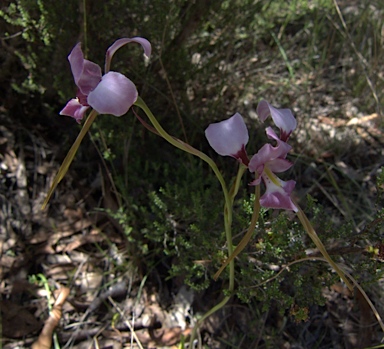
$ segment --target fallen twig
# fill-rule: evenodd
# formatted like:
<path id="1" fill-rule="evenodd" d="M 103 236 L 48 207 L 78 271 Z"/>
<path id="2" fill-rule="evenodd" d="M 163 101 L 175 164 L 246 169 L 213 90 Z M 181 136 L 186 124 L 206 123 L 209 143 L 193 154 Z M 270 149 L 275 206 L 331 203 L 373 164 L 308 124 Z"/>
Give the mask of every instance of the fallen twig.
<path id="1" fill-rule="evenodd" d="M 52 337 L 54 329 L 56 328 L 61 318 L 62 312 L 62 307 L 68 296 L 70 291 L 69 288 L 63 287 L 59 290 L 59 294 L 56 300 L 48 318 L 45 323 L 43 328 L 37 340 L 32 345 L 32 349 L 50 349 L 52 344 Z"/>

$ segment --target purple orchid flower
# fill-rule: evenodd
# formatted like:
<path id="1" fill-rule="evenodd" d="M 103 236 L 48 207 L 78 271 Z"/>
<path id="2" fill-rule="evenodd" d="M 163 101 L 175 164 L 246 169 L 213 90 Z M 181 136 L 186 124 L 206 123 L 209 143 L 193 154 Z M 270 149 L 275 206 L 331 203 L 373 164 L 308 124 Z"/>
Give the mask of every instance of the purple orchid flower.
<path id="1" fill-rule="evenodd" d="M 266 187 L 266 191 L 260 199 L 260 204 L 265 207 L 280 209 L 292 210 L 296 212 L 297 208 L 292 201 L 290 197 L 295 185 L 295 181 L 291 180 L 284 182 L 274 174 L 283 172 L 289 169 L 293 164 L 286 159 L 287 154 L 291 147 L 286 143 L 281 140 L 275 148 L 270 144 L 265 144 L 251 159 L 248 167 L 250 171 L 255 173 L 258 177 L 249 185 L 259 185 L 262 179 Z"/>
<path id="2" fill-rule="evenodd" d="M 124 115 L 135 102 L 137 100 L 138 94 L 136 87 L 132 81 L 122 74 L 117 72 L 109 71 L 112 58 L 115 52 L 124 45 L 131 42 L 139 43 L 143 47 L 145 56 L 149 57 L 151 53 L 151 45 L 148 40 L 140 37 L 124 38 L 118 40 L 107 50 L 105 66 L 105 75 L 102 75 L 100 66 L 84 58 L 80 42 L 75 46 L 68 57 L 70 63 L 73 76 L 78 89 L 77 95 L 75 99 L 71 99 L 59 114 L 73 117 L 79 124 L 83 117 L 90 106 L 100 114 L 111 114 L 117 116 Z"/>
<path id="3" fill-rule="evenodd" d="M 296 182 L 292 180 L 285 182 L 278 178 L 274 173 L 280 173 L 289 169 L 293 165 L 285 158 L 292 147 L 286 143 L 292 131 L 296 128 L 296 121 L 292 113 L 289 109 L 278 109 L 273 107 L 267 102 L 263 100 L 258 104 L 257 113 L 263 122 L 270 115 L 278 128 L 280 129 L 280 137 L 278 137 L 271 127 L 267 127 L 266 131 L 268 138 L 276 141 L 277 145 L 265 144 L 249 161 L 245 148 L 249 138 L 247 128 L 241 115 L 237 113 L 227 120 L 217 123 L 209 125 L 205 132 L 207 138 L 209 143 L 216 152 L 221 155 L 234 157 L 249 168 L 250 172 L 254 172 L 257 177 L 250 185 L 258 185 L 263 181 L 266 187 L 266 191 L 260 199 L 260 204 L 264 207 L 297 211 L 297 209 L 290 197 Z"/>
<path id="4" fill-rule="evenodd" d="M 270 114 L 276 126 L 280 129 L 280 136 L 279 138 L 270 126 L 266 128 L 267 137 L 276 141 L 277 145 L 274 147 L 270 144 L 265 144 L 251 159 L 249 163 L 249 170 L 257 174 L 257 178 L 250 185 L 258 185 L 262 179 L 266 187 L 266 191 L 260 199 L 260 204 L 265 207 L 276 208 L 280 208 L 289 210 L 298 211 L 291 198 L 291 194 L 296 182 L 292 180 L 285 182 L 278 178 L 274 173 L 280 173 L 289 169 L 293 164 L 285 158 L 292 147 L 286 143 L 292 131 L 296 128 L 297 123 L 290 109 L 276 109 L 263 99 L 258 105 L 257 110 L 257 114 L 263 122 Z"/>

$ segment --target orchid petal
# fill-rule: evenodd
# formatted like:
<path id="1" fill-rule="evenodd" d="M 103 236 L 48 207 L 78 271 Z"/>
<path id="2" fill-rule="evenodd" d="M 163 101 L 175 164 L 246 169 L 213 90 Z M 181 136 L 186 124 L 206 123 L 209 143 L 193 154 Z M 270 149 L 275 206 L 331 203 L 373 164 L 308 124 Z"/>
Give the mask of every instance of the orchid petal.
<path id="1" fill-rule="evenodd" d="M 250 172 L 256 172 L 261 173 L 262 169 L 259 168 L 267 163 L 269 164 L 277 159 L 284 160 L 288 152 L 291 148 L 291 146 L 284 142 L 280 141 L 278 146 L 274 147 L 270 144 L 266 144 L 261 148 L 259 150 L 256 154 L 251 157 L 249 164 L 249 168 Z M 285 167 L 280 163 L 281 168 Z M 278 165 L 275 167 L 279 167 L 279 163 Z M 278 172 L 283 172 L 282 170 Z"/>
<path id="2" fill-rule="evenodd" d="M 78 99 L 71 99 L 66 105 L 60 112 L 59 114 L 73 117 L 79 124 L 81 120 L 82 120 L 86 112 L 89 107 L 88 106 L 84 106 L 80 104 Z"/>
<path id="3" fill-rule="evenodd" d="M 277 127 L 280 129 L 280 138 L 282 141 L 286 141 L 293 130 L 296 128 L 297 124 L 296 120 L 292 113 L 291 109 L 279 109 L 275 108 L 268 103 L 264 99 L 258 103 L 257 109 L 257 113 L 263 123 L 270 114 L 272 118 Z"/>
<path id="4" fill-rule="evenodd" d="M 284 172 L 293 166 L 293 163 L 285 159 L 279 158 L 273 160 L 268 163 L 268 167 L 271 171 L 275 173 L 279 173 Z"/>
<path id="5" fill-rule="evenodd" d="M 267 175 L 263 175 L 263 179 L 266 186 L 266 191 L 260 199 L 260 204 L 263 206 L 268 208 L 292 210 L 296 212 L 299 210 L 297 208 L 294 204 L 290 196 L 293 190 L 296 182 L 292 180 L 285 182 L 276 177 L 280 185 L 276 185 Z"/>
<path id="6" fill-rule="evenodd" d="M 124 38 L 116 40 L 108 49 L 106 54 L 105 69 L 105 73 L 109 72 L 111 61 L 113 56 L 117 50 L 121 48 L 125 44 L 133 42 L 138 43 L 143 47 L 145 56 L 149 58 L 151 54 L 151 46 L 150 42 L 146 39 L 141 37 L 135 37 L 133 38 Z"/>
<path id="7" fill-rule="evenodd" d="M 96 64 L 88 60 L 84 59 L 83 53 L 81 49 L 81 43 L 78 43 L 73 49 L 68 57 L 70 63 L 73 76 L 76 84 L 84 95 L 88 95 L 90 91 L 92 91 L 97 86 L 100 81 L 102 76 L 101 72 L 101 68 Z"/>
<path id="8" fill-rule="evenodd" d="M 242 117 L 238 112 L 228 119 L 217 123 L 210 124 L 205 131 L 206 138 L 211 146 L 219 155 L 226 156 L 231 156 L 237 159 L 248 162 L 248 159 L 243 159 L 245 152 L 245 146 L 248 142 L 249 139 L 248 130 Z"/>
<path id="9" fill-rule="evenodd" d="M 103 76 L 101 81 L 93 91 L 89 93 L 87 100 L 89 105 L 99 113 L 102 114 L 111 114 L 117 116 L 124 115 L 134 103 L 138 97 L 138 93 L 136 88 L 132 81 L 130 80 L 122 74 L 115 72 L 109 72 Z"/>
<path id="10" fill-rule="evenodd" d="M 267 127 L 266 130 L 267 137 L 270 139 L 273 139 L 277 141 L 281 141 L 279 137 L 277 136 L 275 132 L 272 128 L 273 127 Z"/>
<path id="11" fill-rule="evenodd" d="M 290 150 L 291 148 L 291 146 L 284 141 L 279 138 L 271 127 L 267 127 L 266 130 L 267 137 L 270 139 L 272 139 L 276 140 L 277 144 L 276 148 L 277 147 L 281 153 L 281 154 L 279 157 L 285 158 Z"/>
<path id="12" fill-rule="evenodd" d="M 251 182 L 248 184 L 251 186 L 255 186 L 260 184 L 261 183 L 261 179 L 262 179 L 260 175 L 259 177 L 255 179 Z"/>

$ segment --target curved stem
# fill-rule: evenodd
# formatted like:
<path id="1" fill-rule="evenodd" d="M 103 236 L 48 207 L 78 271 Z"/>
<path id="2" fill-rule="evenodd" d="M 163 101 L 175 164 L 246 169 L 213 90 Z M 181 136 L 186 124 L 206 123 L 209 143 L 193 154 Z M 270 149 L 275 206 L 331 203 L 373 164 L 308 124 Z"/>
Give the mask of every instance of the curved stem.
<path id="1" fill-rule="evenodd" d="M 166 132 L 159 123 L 149 108 L 141 98 L 142 97 L 138 97 L 137 102 L 136 100 L 135 105 L 141 108 L 145 113 L 158 133 L 167 141 L 174 146 L 186 152 L 196 156 L 200 158 L 208 164 L 214 172 L 220 183 L 222 188 L 226 203 L 229 208 L 230 200 L 229 195 L 224 179 L 216 165 L 212 159 L 202 152 L 198 150 L 190 145 L 178 139 L 173 137 Z"/>
<path id="2" fill-rule="evenodd" d="M 228 250 L 228 256 L 231 256 L 233 252 L 231 227 L 232 223 L 232 209 L 234 197 L 237 193 L 241 177 L 245 170 L 244 166 L 240 167 L 234 186 L 231 191 L 231 196 L 228 190 L 225 181 L 217 166 L 212 159 L 202 152 L 196 149 L 190 145 L 178 139 L 173 137 L 166 132 L 159 123 L 145 102 L 139 97 L 138 98 L 135 105 L 141 108 L 147 116 L 158 133 L 158 134 L 175 147 L 198 157 L 207 163 L 211 168 L 220 182 L 225 200 L 224 209 L 224 224 Z M 222 301 L 206 313 L 199 321 L 194 328 L 191 338 L 191 342 L 192 344 L 198 328 L 202 321 L 225 305 L 231 297 L 227 295 Z M 229 285 L 228 290 L 231 294 L 234 289 L 235 279 L 234 274 L 234 261 L 232 260 L 229 264 L 230 268 L 229 277 Z"/>
<path id="3" fill-rule="evenodd" d="M 317 234 L 309 220 L 303 211 L 295 201 L 294 203 L 298 210 L 297 215 L 304 228 L 316 246 L 324 257 L 337 273 L 340 277 L 345 283 L 351 292 L 353 289 L 353 287 L 346 276 L 346 273 L 342 271 L 336 263 L 332 259 L 329 255 L 327 251 Z"/>
<path id="4" fill-rule="evenodd" d="M 178 139 L 173 137 L 166 132 L 159 123 L 149 108 L 139 96 L 135 104 L 135 105 L 141 108 L 145 113 L 158 133 L 167 141 L 174 146 L 186 152 L 198 157 L 207 163 L 211 168 L 213 170 L 221 185 L 225 201 L 224 211 L 225 221 L 225 228 L 228 245 L 228 249 L 231 249 L 231 245 L 230 241 L 232 241 L 231 229 L 232 215 L 232 204 L 226 184 L 223 177 L 214 161 L 209 157 L 207 155 L 188 144 Z"/>
<path id="5" fill-rule="evenodd" d="M 225 306 L 225 305 L 229 300 L 232 297 L 230 296 L 226 296 L 222 301 L 212 308 L 201 317 L 198 321 L 193 328 L 191 335 L 189 346 L 189 348 L 194 348 L 193 344 L 194 338 L 195 338 L 197 333 L 197 329 L 199 328 L 206 318 L 213 314 L 220 309 Z"/>

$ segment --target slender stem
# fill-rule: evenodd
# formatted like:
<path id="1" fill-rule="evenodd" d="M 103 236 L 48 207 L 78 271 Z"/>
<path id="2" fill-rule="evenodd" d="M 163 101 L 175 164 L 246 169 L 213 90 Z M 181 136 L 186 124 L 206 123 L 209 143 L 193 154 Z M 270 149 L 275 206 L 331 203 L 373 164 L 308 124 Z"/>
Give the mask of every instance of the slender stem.
<path id="1" fill-rule="evenodd" d="M 224 179 L 216 165 L 212 159 L 205 154 L 186 143 L 178 139 L 171 136 L 164 130 L 143 100 L 139 96 L 137 100 L 134 104 L 139 107 L 143 110 L 150 120 L 152 124 L 159 134 L 172 145 L 186 152 L 199 157 L 204 161 L 211 167 L 215 174 L 221 184 L 226 203 L 230 204 L 229 195 Z"/>
<path id="2" fill-rule="evenodd" d="M 135 105 L 141 108 L 145 113 L 158 133 L 167 141 L 174 146 L 186 152 L 198 157 L 207 163 L 211 168 L 213 170 L 221 185 L 225 201 L 225 228 L 228 245 L 228 249 L 231 249 L 231 243 L 232 239 L 230 222 L 232 222 L 232 202 L 224 179 L 217 166 L 212 159 L 202 152 L 196 149 L 190 145 L 178 139 L 173 137 L 166 132 L 159 123 L 149 108 L 139 96 L 135 104 Z"/>
<path id="3" fill-rule="evenodd" d="M 245 170 L 245 168 L 241 167 L 239 168 L 238 177 L 235 182 L 233 190 L 231 190 L 231 196 L 228 190 L 225 181 L 217 166 L 212 159 L 202 152 L 196 149 L 190 145 L 178 139 L 173 137 L 166 132 L 159 123 L 149 108 L 139 96 L 135 104 L 135 105 L 141 108 L 147 116 L 156 130 L 164 139 L 177 148 L 198 157 L 207 163 L 211 168 L 213 170 L 221 185 L 225 201 L 224 208 L 224 224 L 228 250 L 228 256 L 231 256 L 233 252 L 232 237 L 231 227 L 232 223 L 232 209 L 234 197 L 237 193 L 241 177 Z M 221 302 L 207 312 L 197 323 L 194 328 L 191 336 L 190 343 L 193 343 L 197 330 L 204 319 L 223 307 L 227 303 L 231 296 L 229 295 L 224 298 Z M 234 272 L 234 261 L 232 260 L 229 264 L 230 268 L 229 277 L 229 285 L 228 289 L 231 294 L 234 289 L 234 283 L 235 279 Z M 190 344 L 191 349 L 193 344 Z"/>
<path id="4" fill-rule="evenodd" d="M 246 233 L 238 245 L 233 252 L 216 273 L 213 277 L 215 281 L 220 275 L 227 265 L 231 263 L 237 255 L 241 253 L 248 243 L 251 238 L 257 223 L 259 217 L 260 207 L 260 185 L 255 186 L 255 198 L 253 212 L 250 225 Z"/>
<path id="5" fill-rule="evenodd" d="M 225 306 L 231 297 L 232 296 L 226 296 L 222 301 L 212 308 L 201 317 L 198 321 L 193 328 L 191 335 L 189 346 L 189 348 L 194 348 L 193 343 L 194 339 L 196 336 L 198 328 L 199 328 L 206 318 L 213 314 L 220 309 Z"/>
<path id="6" fill-rule="evenodd" d="M 54 191 L 67 172 L 69 168 L 85 135 L 88 131 L 95 119 L 98 114 L 95 110 L 92 110 L 89 115 L 84 124 L 80 132 L 72 146 L 67 154 L 56 175 L 52 183 L 41 209 L 45 209 L 45 208 L 49 201 Z"/>
<path id="7" fill-rule="evenodd" d="M 247 168 L 249 168 L 242 163 L 240 163 L 237 175 L 235 179 L 235 181 L 232 187 L 231 186 L 230 194 L 229 192 L 231 199 L 231 205 L 233 205 L 234 199 L 236 196 L 239 190 L 241 182 L 242 177 Z"/>
<path id="8" fill-rule="evenodd" d="M 329 255 L 326 249 L 317 234 L 309 220 L 303 211 L 295 201 L 295 205 L 298 209 L 297 215 L 303 226 L 314 243 L 324 257 L 337 273 L 340 277 L 345 283 L 351 292 L 353 289 L 353 287 L 346 276 L 346 275 L 332 259 Z"/>
<path id="9" fill-rule="evenodd" d="M 232 233 L 231 229 L 232 225 L 232 217 L 233 203 L 236 196 L 240 187 L 241 179 L 244 173 L 247 168 L 244 164 L 240 164 L 236 178 L 234 183 L 229 193 L 230 201 L 230 206 L 228 207 L 227 201 L 224 208 L 224 215 L 225 219 L 224 222 L 226 226 L 225 228 L 227 244 L 228 254 L 228 261 L 233 254 L 233 250 Z M 235 277 L 234 262 L 231 261 L 225 265 L 229 265 L 229 285 L 228 289 L 231 294 L 234 290 L 235 281 Z M 218 279 L 214 277 L 214 281 Z"/>

